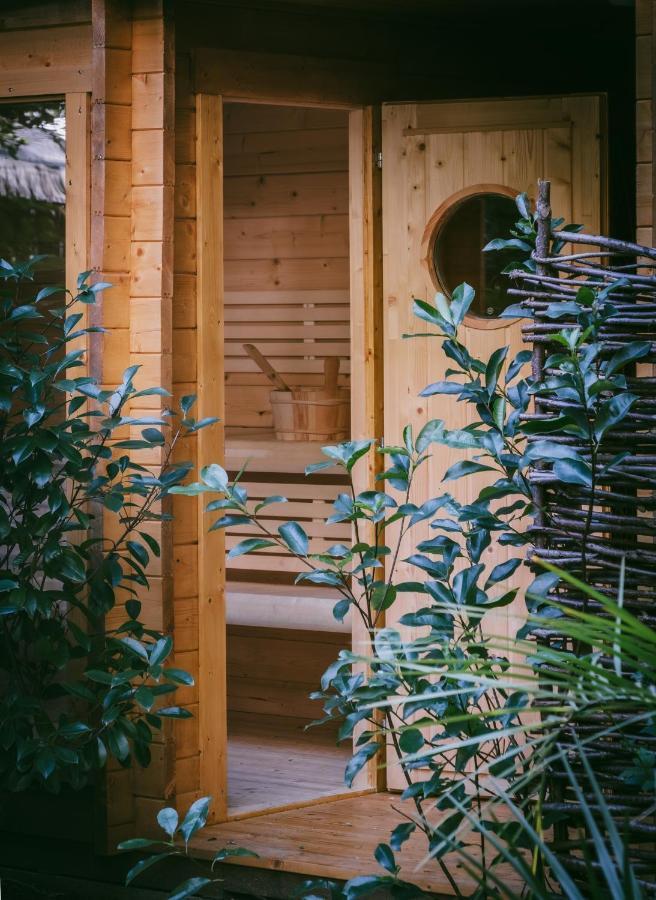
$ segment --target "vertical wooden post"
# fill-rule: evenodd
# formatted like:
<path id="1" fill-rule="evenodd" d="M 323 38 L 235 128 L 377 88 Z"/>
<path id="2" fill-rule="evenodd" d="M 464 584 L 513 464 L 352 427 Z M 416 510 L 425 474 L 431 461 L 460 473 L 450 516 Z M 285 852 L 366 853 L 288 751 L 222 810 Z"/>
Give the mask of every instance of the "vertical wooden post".
<path id="1" fill-rule="evenodd" d="M 172 341 L 174 134 L 173 128 L 175 67 L 174 44 L 174 21 L 169 3 L 164 0 L 132 0 L 131 101 L 131 163 L 114 167 L 116 180 L 123 177 L 130 182 L 131 218 L 128 341 L 131 365 L 139 365 L 136 385 L 155 384 L 172 391 Z M 155 737 L 151 747 L 151 763 L 146 770 L 134 770 L 137 825 L 142 833 L 153 826 L 157 810 L 172 803 L 175 796 L 175 724 L 169 720 Z M 173 633 L 172 521 L 147 524 L 147 529 L 161 546 L 160 559 L 151 558 L 148 568 L 149 590 L 141 596 L 143 621 L 166 634 Z M 134 417 L 160 415 L 170 403 L 159 395 L 136 399 L 130 407 Z M 161 447 L 140 452 L 140 461 L 157 473 L 164 460 Z M 171 497 L 162 502 L 162 513 L 171 513 Z M 134 426 L 130 433 L 136 438 L 140 433 L 140 426 Z"/>
<path id="2" fill-rule="evenodd" d="M 381 141 L 380 109 L 372 107 L 350 111 L 349 118 L 349 206 L 352 390 L 353 397 L 351 430 L 353 439 L 383 438 L 383 352 L 382 279 L 382 210 L 381 206 L 382 174 L 379 164 Z M 379 468 L 378 461 L 373 457 L 368 460 L 368 468 L 358 470 L 363 490 L 372 487 Z"/>
<path id="3" fill-rule="evenodd" d="M 538 182 L 538 193 L 536 205 L 538 216 L 536 247 L 536 254 L 538 258 L 545 258 L 549 255 L 551 230 L 550 182 L 540 178 Z M 542 485 L 534 484 L 531 489 L 536 509 L 534 516 L 535 523 L 540 530 L 545 524 L 543 507 L 544 503 L 544 490 Z M 537 379 L 542 378 L 545 358 L 545 349 L 543 344 L 534 343 L 532 350 L 531 368 L 533 377 Z M 537 268 L 538 274 L 547 274 L 547 265 L 538 262 Z M 536 541 L 536 546 L 544 546 L 544 535 L 539 531 Z M 544 411 L 537 397 L 535 397 L 535 411 L 540 413 Z"/>
<path id="4" fill-rule="evenodd" d="M 351 436 L 353 440 L 374 438 L 380 441 L 383 437 L 383 352 L 382 231 L 382 174 L 380 166 L 381 140 L 381 117 L 379 108 L 370 106 L 349 112 L 349 196 L 351 351 Z M 381 454 L 371 454 L 353 470 L 356 492 L 376 489 L 376 478 L 381 469 L 382 458 Z M 370 787 L 383 790 L 385 786 L 385 772 L 374 758 L 354 783 L 360 789 Z M 353 616 L 352 642 L 355 652 L 368 653 L 371 637 L 359 617 Z M 373 543 L 373 532 L 360 537 Z"/>
<path id="5" fill-rule="evenodd" d="M 129 308 L 131 209 L 131 193 L 129 185 L 120 200 L 116 200 L 117 173 L 130 158 L 129 138 L 131 125 L 132 8 L 128 0 L 92 0 L 92 74 L 90 158 L 90 210 L 89 265 L 99 278 L 115 286 L 88 309 L 88 324 L 106 326 L 110 318 L 109 309 Z M 99 782 L 96 803 L 96 838 L 98 847 L 112 852 L 119 841 L 132 835 L 135 829 L 136 809 L 133 787 L 134 770 L 121 767 L 116 761 L 110 759 L 105 776 Z M 129 363 L 128 319 L 126 315 L 120 319 L 120 327 L 113 327 L 106 332 L 89 335 L 87 372 L 103 384 L 115 383 Z M 92 525 L 93 538 L 107 536 L 116 525 L 115 515 L 97 516 Z M 105 625 L 118 624 L 120 611 L 119 606 L 106 616 Z M 123 140 L 115 141 L 118 134 Z"/>
<path id="6" fill-rule="evenodd" d="M 197 164 L 197 364 L 198 418 L 217 414 L 224 421 L 223 248 L 223 167 L 222 100 L 220 96 L 200 94 L 197 98 L 196 116 Z M 204 513 L 205 499 L 200 495 L 198 509 L 198 591 L 199 681 L 200 785 L 202 793 L 213 796 L 212 817 L 221 821 L 227 817 L 227 721 L 224 540 L 222 531 L 208 532 L 208 521 Z M 197 436 L 198 468 L 224 460 L 224 432 L 222 423 L 200 431 Z"/>
<path id="7" fill-rule="evenodd" d="M 66 198 L 65 249 L 66 287 L 74 294 L 77 289 L 77 276 L 88 269 L 89 262 L 90 208 L 90 176 L 89 153 L 90 123 L 89 93 L 67 93 L 65 99 L 66 141 Z M 78 327 L 83 328 L 87 325 L 86 306 L 82 310 L 84 317 Z M 75 350 L 81 345 L 75 343 Z"/>

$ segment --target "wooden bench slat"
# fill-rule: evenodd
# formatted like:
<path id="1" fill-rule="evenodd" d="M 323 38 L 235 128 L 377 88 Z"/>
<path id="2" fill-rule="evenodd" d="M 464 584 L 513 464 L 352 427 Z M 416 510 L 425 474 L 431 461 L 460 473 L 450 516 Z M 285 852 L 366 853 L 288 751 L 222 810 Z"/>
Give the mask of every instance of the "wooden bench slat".
<path id="1" fill-rule="evenodd" d="M 349 633 L 351 628 L 348 615 L 342 623 L 334 619 L 331 610 L 341 595 L 334 591 L 296 586 L 270 586 L 258 584 L 239 583 L 228 585 L 226 593 L 226 616 L 228 625 L 280 628 L 303 630 Z"/>

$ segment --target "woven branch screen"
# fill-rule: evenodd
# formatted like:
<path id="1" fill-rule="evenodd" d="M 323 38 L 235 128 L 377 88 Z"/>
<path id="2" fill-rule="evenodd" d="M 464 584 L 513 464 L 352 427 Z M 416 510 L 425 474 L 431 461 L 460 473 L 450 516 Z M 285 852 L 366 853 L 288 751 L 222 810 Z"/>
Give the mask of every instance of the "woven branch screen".
<path id="1" fill-rule="evenodd" d="M 614 600 L 622 596 L 624 607 L 653 628 L 656 621 L 656 249 L 572 231 L 553 230 L 548 181 L 539 184 L 535 272 L 512 273 L 520 278 L 519 286 L 511 290 L 532 320 L 523 329 L 523 340 L 533 346 L 533 375 L 541 381 L 550 377 L 549 356 L 559 350 L 554 338 L 564 329 L 577 326 L 576 316 L 553 318 L 553 305 L 571 303 L 583 284 L 598 294 L 611 287 L 613 312 L 601 326 L 601 358 L 637 341 L 648 342 L 638 363 L 626 370 L 626 388 L 637 398 L 617 428 L 611 428 L 597 447 L 557 425 L 562 413 L 573 405 L 564 391 L 564 399 L 537 397 L 529 420 L 552 420 L 549 441 L 571 446 L 595 470 L 592 485 L 562 483 L 548 465 L 535 468 L 530 476 L 537 511 L 533 527 L 535 556 L 558 566 Z M 648 753 L 656 752 L 656 737 L 641 724 L 601 737 L 588 747 L 598 783 L 605 793 L 640 882 L 650 897 L 656 892 L 654 787 L 647 791 L 629 785 L 622 775 L 635 757 L 636 745 Z M 566 822 L 555 830 L 555 848 L 574 876 L 581 867 L 581 821 L 577 799 L 562 772 L 553 771 L 554 784 L 543 810 L 567 815 Z M 601 604 L 562 580 L 552 588 L 551 599 L 574 609 L 602 615 Z M 580 721 L 577 738 L 600 727 L 605 714 L 598 711 L 586 714 Z M 557 640 L 557 631 L 546 631 L 537 637 L 546 642 Z M 592 648 L 571 647 L 572 652 L 589 652 Z M 594 809 L 596 799 L 591 791 L 588 798 Z M 571 750 L 572 765 L 577 765 L 576 753 Z"/>

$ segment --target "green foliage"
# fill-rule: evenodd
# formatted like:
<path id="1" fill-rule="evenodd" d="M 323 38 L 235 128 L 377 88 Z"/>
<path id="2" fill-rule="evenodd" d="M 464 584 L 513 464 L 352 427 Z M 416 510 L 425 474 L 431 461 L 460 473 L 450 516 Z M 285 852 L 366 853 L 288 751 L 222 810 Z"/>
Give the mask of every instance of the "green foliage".
<path id="1" fill-rule="evenodd" d="M 309 885 L 305 896 L 360 897 L 382 888 L 392 897 L 418 896 L 400 878 L 395 855 L 413 831 L 424 835 L 429 856 L 459 896 L 454 856 L 479 879 L 479 897 L 512 897 L 513 890 L 496 871 L 500 862 L 512 865 L 535 897 L 581 896 L 546 836 L 560 816 L 541 811 L 554 769 L 578 802 L 571 808 L 589 837 L 586 871 L 594 893 L 614 892 L 612 866 L 627 868 L 616 838 L 606 824 L 594 834 L 580 798 L 595 792 L 596 775 L 571 760 L 585 760 L 586 747 L 561 746 L 562 739 L 587 710 L 623 710 L 615 728 L 641 712 L 644 734 L 654 736 L 654 701 L 641 705 L 655 684 L 647 650 L 640 666 L 622 605 L 599 599 L 610 619 L 564 609 L 553 599 L 560 572 L 538 577 L 529 596 L 529 617 L 514 642 L 494 638 L 485 618 L 514 602 L 519 590 L 510 581 L 522 563 L 518 557 L 488 568 L 484 553 L 494 543 L 524 553 L 534 537 L 529 529 L 534 516 L 549 517 L 532 486 L 539 480 L 571 486 L 583 511 L 593 508 L 596 491 L 610 482 L 622 458 L 604 453 L 608 435 L 624 423 L 636 398 L 628 389 L 625 368 L 646 354 L 650 346 L 641 341 L 609 354 L 603 344 L 603 327 L 615 311 L 611 300 L 622 279 L 601 289 L 583 284 L 570 302 L 554 306 L 548 315 L 575 321 L 554 334 L 558 350 L 546 359 L 543 380 L 528 372 L 529 351 L 508 360 L 505 346 L 485 360 L 473 356 L 460 338 L 460 329 L 475 294 L 469 285 L 461 285 L 450 300 L 438 293 L 433 303 L 414 301 L 416 316 L 431 326 L 453 368 L 421 395 L 451 395 L 469 407 L 471 424 L 456 430 L 439 420 L 428 422 L 417 435 L 407 426 L 397 445 L 377 447 L 373 441 L 354 441 L 323 449 L 326 459 L 307 468 L 308 474 L 338 466 L 349 480 L 349 488 L 336 498 L 329 522 L 353 522 L 355 542 L 311 554 L 306 534 L 296 522 L 272 532 L 260 512 L 278 496 L 253 505 L 239 476 L 232 482 L 218 465 L 202 471 L 200 483 L 172 488 L 173 493 L 218 494 L 206 508 L 219 514 L 212 529 L 251 522 L 262 536 L 241 542 L 232 556 L 274 545 L 297 556 L 307 568 L 296 581 L 330 585 L 341 595 L 333 613 L 339 621 L 350 611 L 372 635 L 372 656 L 366 659 L 345 649 L 325 673 L 315 699 L 322 700 L 326 720 L 338 720 L 340 740 L 351 741 L 358 725 L 357 743 L 344 775 L 348 785 L 385 744 L 392 746 L 407 785 L 403 795 L 412 808 L 375 855 L 385 875 L 357 878 L 341 889 L 329 883 Z M 468 451 L 443 474 L 445 484 L 485 472 L 486 482 L 466 504 L 447 492 L 431 498 L 415 497 L 415 476 L 439 446 Z M 523 195 L 517 199 L 521 218 L 510 241 L 495 241 L 486 249 L 516 249 L 528 257 L 512 267 L 531 271 L 537 221 Z M 356 493 L 352 472 L 359 460 L 371 452 L 385 455 L 379 489 Z M 637 744 L 624 779 L 654 785 L 654 757 Z M 530 412 L 535 398 L 558 405 L 557 431 L 576 438 L 576 446 L 554 437 L 554 420 Z M 587 735 L 592 746 L 613 723 L 593 717 Z M 419 598 L 416 610 L 397 616 L 394 605 L 404 593 Z M 574 534 L 586 553 L 590 526 Z M 510 663 L 511 655 L 523 651 L 530 663 Z M 533 636 L 547 634 L 557 643 L 536 644 Z M 634 882 L 625 870 L 622 885 Z"/>
<path id="2" fill-rule="evenodd" d="M 156 851 L 151 855 L 137 861 L 129 870 L 126 877 L 126 885 L 130 884 L 139 876 L 153 866 L 167 859 L 184 857 L 189 858 L 189 843 L 192 837 L 206 826 L 211 802 L 211 797 L 202 797 L 192 803 L 181 823 L 177 811 L 172 808 L 164 808 L 157 815 L 158 824 L 167 836 L 168 840 L 157 840 L 142 838 L 129 839 L 119 844 L 118 849 L 125 852 L 141 851 L 146 849 Z M 197 863 L 199 870 L 202 874 L 190 877 L 175 888 L 169 896 L 169 900 L 181 900 L 185 898 L 195 896 L 200 889 L 211 884 L 219 883 L 223 879 L 210 877 L 216 865 L 232 857 L 256 857 L 256 854 L 242 847 L 223 848 L 216 852 L 208 865 Z"/>
<path id="3" fill-rule="evenodd" d="M 655 790 L 653 754 L 648 752 L 656 724 L 655 675 L 656 631 L 625 610 L 621 594 L 616 602 L 551 566 L 548 576 L 537 579 L 530 596 L 541 603 L 541 612 L 528 617 L 532 629 L 549 630 L 553 625 L 553 613 L 558 615 L 559 644 L 494 637 L 488 641 L 499 652 L 518 656 L 499 684 L 509 697 L 510 704 L 534 713 L 517 719 L 518 749 L 500 755 L 494 752 L 488 727 L 490 711 L 480 711 L 475 739 L 475 766 L 455 777 L 439 803 L 456 808 L 463 820 L 453 833 L 441 833 L 439 852 L 454 852 L 463 868 L 481 884 L 480 897 L 518 898 L 523 895 L 507 880 L 511 869 L 535 898 L 604 896 L 620 899 L 650 896 L 640 875 L 630 860 L 629 844 L 647 849 L 650 839 L 648 817 L 617 823 L 607 789 L 620 781 L 640 787 L 653 809 Z M 401 664 L 428 677 L 440 675 L 458 696 L 474 691 L 484 696 L 490 685 L 468 661 L 445 659 L 440 666 Z M 556 578 L 564 578 L 601 605 L 605 615 L 594 615 L 550 601 L 545 592 Z M 576 847 L 584 852 L 564 862 L 558 828 L 561 821 L 580 829 Z M 485 779 L 485 792 L 478 807 L 467 804 L 461 791 L 476 791 L 476 781 Z M 573 643 L 595 649 L 577 656 L 568 647 Z M 606 761 L 600 751 L 610 739 L 614 758 Z M 476 850 L 476 837 L 487 845 L 490 855 L 486 858 Z M 634 765 L 622 763 L 633 756 Z"/>
<path id="4" fill-rule="evenodd" d="M 160 729 L 164 718 L 188 716 L 189 712 L 169 703 L 177 685 L 193 683 L 187 672 L 165 666 L 172 649 L 171 639 L 142 622 L 140 596 L 148 591 L 147 566 L 161 552 L 148 527 L 167 518 L 166 495 L 190 472 L 191 464 L 172 464 L 172 452 L 180 436 L 203 427 L 187 414 L 174 426 L 172 413 L 134 418 L 126 410 L 147 395 L 167 395 L 161 388 L 136 389 L 134 382 L 138 367 L 129 368 L 116 388 L 105 390 L 82 371 L 84 352 L 70 343 L 100 329 L 82 327 L 83 312 L 109 284 L 91 283 L 89 271 L 80 275 L 75 296 L 57 286 L 41 288 L 28 303 L 26 289 L 39 258 L 17 267 L 0 260 L 0 273 L 5 284 L 0 299 L 0 676 L 4 686 L 0 703 L 0 786 L 16 792 L 37 785 L 56 792 L 63 784 L 81 788 L 112 755 L 126 767 L 133 760 L 147 766 L 153 733 Z M 140 465 L 131 458 L 132 451 L 161 449 L 162 469 Z M 108 630 L 103 620 L 116 607 L 125 609 L 123 621 Z M 111 537 L 103 537 L 102 519 L 112 524 Z M 128 429 L 141 429 L 140 438 L 125 438 Z"/>

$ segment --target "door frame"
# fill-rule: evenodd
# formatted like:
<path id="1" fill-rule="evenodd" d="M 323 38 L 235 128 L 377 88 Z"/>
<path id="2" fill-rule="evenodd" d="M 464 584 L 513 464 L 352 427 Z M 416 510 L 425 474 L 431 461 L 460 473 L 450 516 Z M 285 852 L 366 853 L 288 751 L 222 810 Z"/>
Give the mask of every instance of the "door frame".
<path id="1" fill-rule="evenodd" d="M 309 102 L 301 96 L 286 98 L 268 96 L 264 85 L 261 93 L 236 96 L 201 91 L 196 93 L 196 221 L 197 289 L 196 299 L 197 417 L 215 415 L 225 420 L 223 368 L 223 107 L 227 101 L 346 109 L 348 113 L 349 167 L 349 229 L 351 393 L 362 400 L 351 404 L 351 439 L 383 438 L 383 368 L 382 215 L 382 181 L 380 165 L 381 107 L 357 106 L 347 102 Z M 201 793 L 214 797 L 212 822 L 230 819 L 227 798 L 227 691 L 225 591 L 225 547 L 223 531 L 208 532 L 202 494 L 198 499 L 198 521 L 199 737 Z M 223 425 L 200 431 L 197 436 L 197 469 L 226 457 Z M 384 774 L 372 759 L 355 782 L 355 792 L 384 789 Z M 377 454 L 356 472 L 357 491 L 374 489 L 381 455 Z M 355 616 L 351 640 L 364 653 L 371 637 Z"/>

